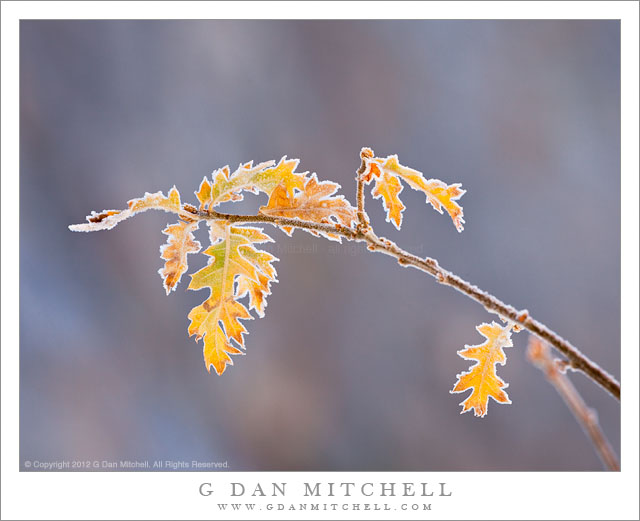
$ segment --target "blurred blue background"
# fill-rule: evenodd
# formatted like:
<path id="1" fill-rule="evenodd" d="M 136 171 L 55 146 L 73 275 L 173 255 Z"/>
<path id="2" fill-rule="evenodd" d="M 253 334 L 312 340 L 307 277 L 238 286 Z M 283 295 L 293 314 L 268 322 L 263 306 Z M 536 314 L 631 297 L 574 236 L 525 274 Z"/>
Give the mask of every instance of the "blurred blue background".
<path id="1" fill-rule="evenodd" d="M 186 292 L 186 275 L 175 293 L 166 298 L 158 273 L 161 230 L 172 218 L 163 212 L 146 213 L 107 232 L 76 234 L 66 228 L 94 210 L 125 207 L 127 199 L 176 186 L 189 203 L 203 176 L 222 165 L 289 157 L 301 158 L 300 168 L 340 183 L 352 202 L 360 147 L 369 145 L 381 156 L 397 153 L 401 162 L 448 183 L 462 182 L 466 230 L 458 235 L 450 220 L 425 205 L 424 196 L 407 188 L 402 195 L 407 208 L 401 233 L 385 222 L 380 202 L 368 198 L 367 209 L 377 232 L 418 255 L 436 257 L 442 265 L 549 325 L 618 377 L 620 368 L 620 79 L 620 30 L 618 21 L 25 21 L 21 22 L 20 330 L 20 456 L 23 460 L 176 460 L 227 461 L 231 470 L 599 470 L 601 466 L 585 435 L 552 387 L 525 358 L 527 334 L 515 334 L 507 365 L 499 369 L 514 405 L 490 404 L 487 418 L 459 414 L 463 394 L 449 395 L 457 374 L 470 366 L 455 351 L 482 341 L 474 326 L 496 318 L 462 295 L 357 244 L 337 245 L 298 231 L 290 239 L 277 229 L 268 231 L 278 242 L 267 246 L 281 261 L 265 318 L 248 322 L 247 352 L 221 377 L 205 372 L 200 346 L 187 336 L 187 312 L 205 298 L 205 292 Z M 620 416 L 618 403 L 579 373 L 570 377 L 597 412 L 604 430 L 619 453 Z M 249 196 L 232 211 L 254 213 L 265 197 Z M 190 256 L 191 273 L 206 263 L 205 255 Z"/>

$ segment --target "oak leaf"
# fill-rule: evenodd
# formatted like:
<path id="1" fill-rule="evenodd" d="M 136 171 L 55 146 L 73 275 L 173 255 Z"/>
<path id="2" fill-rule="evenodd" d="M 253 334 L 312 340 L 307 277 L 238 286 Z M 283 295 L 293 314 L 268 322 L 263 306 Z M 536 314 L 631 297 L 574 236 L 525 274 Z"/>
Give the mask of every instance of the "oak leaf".
<path id="1" fill-rule="evenodd" d="M 462 207 L 456 202 L 465 192 L 459 183 L 448 185 L 437 179 L 425 179 L 421 172 L 399 164 L 397 155 L 392 155 L 385 158 L 372 157 L 369 149 L 363 149 L 361 156 L 366 168 L 362 174 L 363 181 L 368 184 L 375 178 L 376 183 L 372 191 L 374 198 L 382 197 L 384 206 L 387 213 L 387 221 L 391 221 L 398 230 L 402 222 L 402 213 L 405 208 L 399 197 L 403 187 L 397 180 L 401 179 L 413 189 L 424 192 L 427 200 L 441 215 L 445 209 L 452 219 L 457 231 L 462 232 L 464 223 Z M 395 178 L 395 182 L 389 180 Z"/>
<path id="2" fill-rule="evenodd" d="M 385 172 L 375 178 L 375 184 L 372 190 L 372 195 L 374 199 L 383 198 L 383 206 L 386 212 L 386 218 L 387 222 L 393 222 L 397 229 L 400 229 L 402 218 L 402 213 L 405 209 L 405 205 L 401 201 L 398 196 L 403 188 L 397 177 L 388 174 Z"/>
<path id="3" fill-rule="evenodd" d="M 121 222 L 136 214 L 152 209 L 163 210 L 169 212 L 178 213 L 187 220 L 191 220 L 188 213 L 182 210 L 179 191 L 174 186 L 165 197 L 162 192 L 151 193 L 147 193 L 141 198 L 133 199 L 128 202 L 128 208 L 124 210 L 105 210 L 99 213 L 94 211 L 87 217 L 87 223 L 71 225 L 68 227 L 72 231 L 77 231 L 88 232 L 111 229 Z"/>
<path id="4" fill-rule="evenodd" d="M 259 211 L 264 215 L 289 218 L 318 223 L 331 223 L 349 227 L 356 217 L 355 210 L 342 195 L 336 196 L 335 192 L 340 188 L 339 184 L 328 181 L 319 182 L 314 173 L 306 182 L 301 191 L 293 193 L 285 183 L 281 183 L 274 189 L 266 206 L 262 206 Z M 328 233 L 321 233 L 326 237 L 340 242 L 340 236 Z M 290 236 L 293 231 L 293 227 L 281 226 L 282 230 Z M 309 230 L 313 235 L 318 235 L 317 231 Z"/>
<path id="5" fill-rule="evenodd" d="M 253 319 L 247 308 L 237 300 L 248 293 L 251 307 L 263 316 L 266 296 L 270 294 L 269 284 L 275 280 L 275 271 L 271 263 L 278 260 L 268 252 L 257 250 L 253 244 L 273 241 L 258 228 L 226 225 L 224 232 L 224 237 L 203 252 L 211 257 L 209 264 L 194 274 L 188 289 L 195 290 L 206 288 L 210 289 L 210 295 L 202 304 L 192 309 L 188 316 L 191 321 L 188 331 L 190 335 L 195 335 L 197 340 L 204 338 L 204 359 L 208 372 L 212 364 L 218 375 L 223 373 L 227 365 L 234 364 L 230 356 L 244 353 L 239 349 L 244 347 L 243 334 L 247 332 L 240 320 Z"/>
<path id="6" fill-rule="evenodd" d="M 499 403 L 511 404 L 511 402 L 504 390 L 509 385 L 496 375 L 496 364 L 504 365 L 506 361 L 506 356 L 502 348 L 512 347 L 511 334 L 512 324 L 502 326 L 495 322 L 490 323 L 484 323 L 476 327 L 477 331 L 487 339 L 484 343 L 474 346 L 464 346 L 466 348 L 457 352 L 464 359 L 477 361 L 468 371 L 457 375 L 458 380 L 450 393 L 459 393 L 472 389 L 472 393 L 460 404 L 463 408 L 461 414 L 473 409 L 475 416 L 484 417 L 487 412 L 488 398 L 492 398 Z"/>
<path id="7" fill-rule="evenodd" d="M 288 192 L 292 194 L 295 188 L 302 188 L 305 174 L 294 172 L 300 161 L 296 159 L 288 160 L 284 156 L 277 165 L 272 161 L 263 162 L 253 167 L 253 162 L 242 164 L 231 174 L 228 165 L 213 172 L 211 182 L 205 177 L 200 185 L 199 190 L 195 193 L 200 203 L 200 209 L 212 208 L 223 202 L 230 201 L 238 201 L 243 199 L 242 191 L 246 190 L 255 193 L 261 191 L 270 196 L 274 189 L 280 184 L 284 184 Z"/>
<path id="8" fill-rule="evenodd" d="M 168 236 L 167 242 L 160 249 L 161 258 L 166 260 L 164 267 L 159 270 L 167 295 L 173 290 L 175 290 L 179 281 L 188 268 L 187 255 L 199 252 L 201 248 L 201 244 L 195 240 L 193 233 L 199 226 L 199 221 L 191 222 L 180 221 L 176 224 L 170 225 L 162 231 Z"/>

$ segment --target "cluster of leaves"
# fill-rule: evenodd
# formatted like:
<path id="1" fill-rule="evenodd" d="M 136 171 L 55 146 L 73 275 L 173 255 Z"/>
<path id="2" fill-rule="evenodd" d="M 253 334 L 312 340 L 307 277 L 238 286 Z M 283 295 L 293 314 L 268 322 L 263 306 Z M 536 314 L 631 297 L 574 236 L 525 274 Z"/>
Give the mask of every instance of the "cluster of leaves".
<path id="1" fill-rule="evenodd" d="M 372 190 L 373 199 L 382 198 L 384 207 L 386 211 L 386 220 L 393 223 L 399 231 L 402 223 L 402 212 L 406 209 L 399 196 L 403 188 L 400 179 L 406 183 L 413 189 L 425 193 L 427 202 L 431 204 L 435 210 L 442 214 L 444 208 L 450 215 L 456 228 L 459 232 L 463 232 L 463 209 L 456 202 L 466 191 L 461 189 L 459 183 L 448 185 L 437 179 L 426 180 L 420 172 L 402 165 L 398 161 L 397 155 L 392 155 L 385 158 L 376 158 L 370 149 L 364 148 L 361 155 L 366 167 L 362 177 L 364 182 L 368 184 L 375 178 L 375 184 Z"/>
<path id="2" fill-rule="evenodd" d="M 256 246 L 274 240 L 263 229 L 220 217 L 215 208 L 223 202 L 242 200 L 244 191 L 267 194 L 268 203 L 260 208 L 257 221 L 269 222 L 291 235 L 294 226 L 280 222 L 278 218 L 325 225 L 318 229 L 308 226 L 302 229 L 331 240 L 341 241 L 340 229 L 358 230 L 357 210 L 341 195 L 336 195 L 340 185 L 329 181 L 319 181 L 315 174 L 295 172 L 299 161 L 283 158 L 278 164 L 273 161 L 242 164 L 232 173 L 227 165 L 213 172 L 210 180 L 205 177 L 196 192 L 198 207 L 182 203 L 177 189 L 173 187 L 166 197 L 161 191 L 131 200 L 125 210 L 107 210 L 87 216 L 87 223 L 69 226 L 70 230 L 88 232 L 111 229 L 127 218 L 150 209 L 155 209 L 177 214 L 179 222 L 168 225 L 163 231 L 168 241 L 159 249 L 165 265 L 159 270 L 167 295 L 174 290 L 188 269 L 188 255 L 200 252 L 202 247 L 193 234 L 203 220 L 208 224 L 210 246 L 202 252 L 209 257 L 208 265 L 191 275 L 188 290 L 209 289 L 208 298 L 189 312 L 189 335 L 203 340 L 204 361 L 208 372 L 212 366 L 218 375 L 233 363 L 231 355 L 244 354 L 246 329 L 241 321 L 252 319 L 251 310 L 264 317 L 267 296 L 271 293 L 271 283 L 276 282 L 275 257 Z M 404 205 L 399 197 L 404 183 L 426 195 L 426 200 L 439 212 L 447 211 L 458 231 L 463 231 L 463 210 L 456 201 L 466 192 L 457 184 L 447 185 L 438 179 L 425 179 L 420 172 L 401 165 L 395 155 L 384 158 L 376 157 L 370 149 L 364 148 L 361 153 L 362 164 L 361 183 L 372 184 L 373 198 L 381 198 L 388 222 L 400 229 Z M 469 372 L 461 374 L 452 392 L 461 392 L 472 389 L 471 395 L 462 403 L 464 412 L 473 409 L 478 416 L 485 416 L 489 396 L 501 403 L 511 403 L 503 389 L 506 385 L 495 373 L 495 365 L 506 361 L 502 348 L 511 346 L 510 328 L 493 323 L 479 325 L 477 330 L 487 338 L 486 343 L 459 351 L 461 357 L 477 361 Z"/>
<path id="3" fill-rule="evenodd" d="M 108 230 L 129 217 L 149 209 L 158 209 L 177 214 L 180 219 L 177 223 L 169 225 L 162 232 L 169 237 L 159 251 L 166 264 L 159 271 L 167 294 L 174 290 L 188 268 L 187 256 L 201 251 L 201 243 L 195 240 L 194 234 L 203 220 L 207 222 L 211 244 L 203 253 L 210 257 L 208 265 L 193 274 L 188 289 L 192 290 L 209 289 L 209 296 L 204 302 L 190 311 L 189 334 L 204 342 L 204 360 L 208 371 L 212 366 L 219 375 L 232 363 L 231 355 L 242 354 L 245 345 L 244 336 L 247 331 L 241 321 L 252 319 L 251 310 L 263 317 L 271 283 L 276 281 L 275 256 L 255 246 L 261 243 L 274 241 L 262 229 L 252 226 L 242 226 L 208 218 L 209 212 L 223 202 L 243 200 L 243 191 L 266 193 L 269 197 L 268 204 L 259 210 L 265 215 L 287 217 L 317 223 L 331 223 L 350 226 L 355 217 L 355 211 L 343 196 L 334 195 L 339 186 L 329 181 L 319 182 L 316 176 L 295 172 L 299 161 L 283 158 L 277 165 L 273 160 L 255 165 L 251 163 L 241 164 L 233 174 L 227 166 L 213 172 L 211 180 L 204 178 L 196 194 L 199 203 L 198 207 L 182 204 L 177 190 L 174 186 L 166 196 L 161 192 L 145 194 L 142 198 L 131 200 L 125 210 L 107 210 L 89 215 L 86 223 L 69 226 L 72 231 L 87 231 Z M 324 233 L 328 238 L 339 240 L 340 236 Z M 248 304 L 239 301 L 248 295 Z M 284 231 L 291 235 L 290 227 L 283 227 Z"/>

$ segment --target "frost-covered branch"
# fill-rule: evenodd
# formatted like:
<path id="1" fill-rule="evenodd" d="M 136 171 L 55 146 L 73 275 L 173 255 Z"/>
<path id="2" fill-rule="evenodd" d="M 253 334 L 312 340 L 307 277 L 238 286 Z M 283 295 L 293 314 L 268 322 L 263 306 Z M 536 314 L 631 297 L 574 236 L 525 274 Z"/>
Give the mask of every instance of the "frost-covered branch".
<path id="1" fill-rule="evenodd" d="M 568 361 L 572 369 L 580 371 L 600 385 L 615 397 L 620 400 L 620 384 L 597 364 L 591 360 L 576 347 L 546 326 L 529 315 L 526 310 L 519 311 L 512 306 L 506 304 L 496 297 L 441 267 L 435 259 L 429 258 L 422 259 L 401 249 L 394 243 L 386 239 L 376 237 L 371 231 L 365 238 L 369 245 L 369 249 L 380 251 L 396 258 L 401 265 L 414 267 L 432 275 L 441 283 L 452 287 L 479 303 L 488 311 L 510 320 L 547 342 L 567 357 Z"/>
<path id="2" fill-rule="evenodd" d="M 402 249 L 390 240 L 376 236 L 372 230 L 364 232 L 353 228 L 339 227 L 335 225 L 307 222 L 295 219 L 276 218 L 263 215 L 244 215 L 222 214 L 215 211 L 197 215 L 204 219 L 222 220 L 234 223 L 266 223 L 278 226 L 289 226 L 297 228 L 341 235 L 347 239 L 366 243 L 369 250 L 381 252 L 397 259 L 398 263 L 403 266 L 411 266 L 429 274 L 436 278 L 438 282 L 452 287 L 479 303 L 488 311 L 510 320 L 547 342 L 565 356 L 572 369 L 582 372 L 618 399 L 620 399 L 620 384 L 597 364 L 591 360 L 576 347 L 546 326 L 529 315 L 526 310 L 520 311 L 440 266 L 436 260 L 428 257 L 423 259 Z"/>
<path id="3" fill-rule="evenodd" d="M 585 374 L 619 399 L 620 384 L 573 345 L 523 310 L 518 310 L 440 266 L 435 259 L 418 257 L 402 249 L 393 242 L 374 233 L 364 207 L 364 185 L 373 184 L 372 196 L 381 201 L 388 221 L 400 230 L 405 206 L 399 197 L 405 186 L 424 194 L 427 203 L 441 214 L 447 213 L 458 231 L 464 228 L 463 208 L 457 202 L 465 192 L 459 183 L 447 184 L 438 179 L 427 179 L 418 171 L 400 164 L 397 156 L 376 157 L 372 149 L 364 147 L 360 153 L 360 166 L 357 172 L 356 209 L 338 191 L 339 185 L 330 181 L 319 181 L 316 174 L 296 173 L 297 159 L 242 164 L 232 173 L 227 165 L 213 172 L 210 180 L 204 177 L 196 194 L 200 206 L 183 203 L 175 185 L 166 196 L 161 192 L 151 193 L 130 201 L 124 210 L 107 210 L 87 216 L 87 222 L 69 226 L 72 231 L 88 232 L 111 229 L 132 216 L 152 209 L 177 214 L 179 221 L 163 230 L 168 239 L 160 251 L 166 265 L 159 271 L 167 294 L 174 290 L 188 267 L 188 256 L 199 252 L 203 248 L 193 235 L 201 221 L 208 221 L 211 245 L 202 252 L 216 260 L 191 276 L 190 289 L 209 289 L 210 295 L 201 305 L 191 310 L 189 334 L 204 340 L 204 353 L 207 370 L 212 364 L 220 375 L 244 345 L 245 328 L 240 321 L 250 318 L 250 308 L 262 316 L 271 284 L 276 281 L 273 255 L 255 246 L 273 240 L 260 229 L 236 224 L 265 223 L 276 226 L 289 234 L 297 227 L 331 239 L 344 239 L 365 243 L 369 250 L 378 251 L 395 258 L 400 265 L 414 267 L 436 278 L 439 283 L 453 287 L 508 322 L 513 331 L 524 328 L 566 356 L 568 366 Z M 268 195 L 268 204 L 261 207 L 257 215 L 239 215 L 218 212 L 215 208 L 223 202 L 242 200 L 244 190 Z M 472 386 L 483 389 L 481 396 L 497 396 L 497 390 L 488 388 L 500 384 L 499 378 L 485 379 L 486 371 L 482 370 Z M 493 367 L 496 350 L 484 354 L 478 362 L 484 367 Z M 249 308 L 238 301 L 249 295 Z"/>
<path id="4" fill-rule="evenodd" d="M 261 214 L 253 215 L 239 215 L 222 213 L 212 210 L 206 211 L 199 211 L 193 215 L 199 219 L 204 220 L 223 221 L 228 223 L 243 224 L 250 224 L 265 223 L 281 227 L 290 227 L 338 235 L 346 238 L 355 240 L 359 237 L 359 233 L 354 229 L 333 224 L 318 223 L 288 218 L 270 216 Z"/>

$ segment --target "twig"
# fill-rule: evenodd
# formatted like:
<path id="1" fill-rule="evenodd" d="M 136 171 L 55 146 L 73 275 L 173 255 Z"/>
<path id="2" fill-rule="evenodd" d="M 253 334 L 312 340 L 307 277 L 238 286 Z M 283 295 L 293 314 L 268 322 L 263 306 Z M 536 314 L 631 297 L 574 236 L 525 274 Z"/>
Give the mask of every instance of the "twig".
<path id="1" fill-rule="evenodd" d="M 204 210 L 192 215 L 203 220 L 222 220 L 231 223 L 266 223 L 278 226 L 292 227 L 310 230 L 325 233 L 340 235 L 349 239 L 356 240 L 361 234 L 354 229 L 334 224 L 330 224 L 318 223 L 296 219 L 277 217 L 262 214 L 254 215 L 240 215 L 220 213 L 214 210 Z"/>
<path id="2" fill-rule="evenodd" d="M 369 225 L 364 208 L 364 181 L 362 177 L 366 169 L 366 158 L 373 157 L 373 151 L 366 147 L 361 150 L 360 156 L 361 160 L 360 168 L 357 171 L 357 175 L 356 179 L 357 183 L 357 215 L 359 223 L 359 228 L 367 228 Z"/>
<path id="3" fill-rule="evenodd" d="M 578 392 L 559 366 L 558 362 L 551 357 L 547 344 L 531 334 L 527 354 L 529 360 L 543 372 L 550 383 L 554 386 L 591 440 L 600 458 L 607 469 L 615 471 L 620 470 L 619 462 L 609 442 L 599 426 L 595 412 L 588 407 Z"/>
<path id="4" fill-rule="evenodd" d="M 620 396 L 620 383 L 569 342 L 543 324 L 531 317 L 526 310 L 520 311 L 441 267 L 436 260 L 428 257 L 423 259 L 403 250 L 387 239 L 376 236 L 370 228 L 366 231 L 337 225 L 317 223 L 262 215 L 242 215 L 224 214 L 210 210 L 193 212 L 194 217 L 209 220 L 221 220 L 238 223 L 267 223 L 278 226 L 287 226 L 340 235 L 350 240 L 366 242 L 369 250 L 381 252 L 397 259 L 398 263 L 404 266 L 412 266 L 435 277 L 440 283 L 451 286 L 479 303 L 488 311 L 513 321 L 549 344 L 566 356 L 571 367 L 582 372 L 601 386 L 619 400 Z"/>
<path id="5" fill-rule="evenodd" d="M 552 346 L 567 358 L 566 364 L 574 370 L 580 371 L 597 383 L 619 400 L 620 396 L 620 386 L 619 382 L 569 342 L 540 322 L 531 317 L 527 310 L 518 310 L 440 266 L 436 260 L 428 257 L 423 259 L 403 250 L 390 240 L 376 236 L 371 228 L 364 207 L 364 182 L 363 175 L 366 170 L 366 158 L 373 157 L 373 150 L 364 147 L 360 154 L 361 163 L 357 173 L 357 225 L 353 228 L 335 224 L 310 222 L 261 214 L 255 215 L 237 215 L 220 213 L 212 209 L 202 210 L 187 204 L 183 205 L 180 214 L 187 213 L 187 220 L 223 220 L 229 223 L 267 223 L 277 226 L 286 226 L 342 236 L 350 240 L 366 242 L 369 250 L 378 251 L 395 258 L 403 266 L 411 266 L 429 274 L 436 278 L 438 282 L 452 287 L 479 303 L 488 311 L 510 320 Z"/>
<path id="6" fill-rule="evenodd" d="M 376 237 L 373 233 L 369 232 L 365 236 L 370 249 L 379 251 L 396 258 L 400 264 L 413 266 L 434 276 L 440 283 L 451 286 L 483 305 L 486 310 L 511 320 L 550 344 L 567 357 L 569 363 L 573 369 L 581 371 L 601 386 L 619 400 L 620 396 L 620 384 L 597 364 L 591 360 L 569 342 L 540 322 L 532 318 L 526 310 L 519 311 L 490 294 L 482 290 L 439 266 L 435 259 L 428 258 L 422 259 L 403 250 L 390 241 Z"/>

